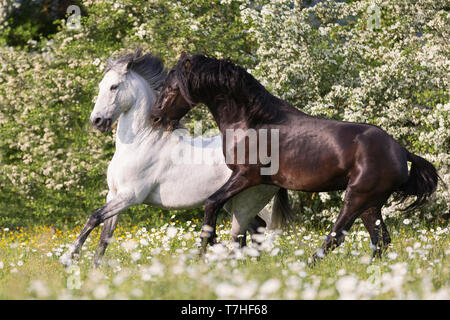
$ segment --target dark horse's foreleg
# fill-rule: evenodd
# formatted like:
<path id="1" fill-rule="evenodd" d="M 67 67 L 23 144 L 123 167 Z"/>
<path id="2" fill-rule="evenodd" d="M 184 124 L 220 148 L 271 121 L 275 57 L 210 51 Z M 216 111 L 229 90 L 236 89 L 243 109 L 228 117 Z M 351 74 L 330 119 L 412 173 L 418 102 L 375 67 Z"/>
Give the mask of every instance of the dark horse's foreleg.
<path id="1" fill-rule="evenodd" d="M 248 230 L 250 234 L 252 237 L 252 241 L 253 241 L 259 244 L 257 236 L 256 238 L 254 238 L 253 235 L 259 235 L 264 233 L 264 231 L 263 231 L 267 226 L 266 222 L 260 217 L 258 216 L 256 216 L 250 223 L 248 227 Z"/>
<path id="2" fill-rule="evenodd" d="M 365 227 L 368 231 L 370 235 L 371 241 L 371 248 L 373 251 L 372 259 L 374 259 L 376 256 L 381 257 L 382 251 L 387 249 L 391 241 L 390 235 L 384 222 L 382 218 L 381 211 L 381 207 L 379 206 L 377 207 L 372 207 L 368 209 L 361 214 L 361 218 Z M 381 244 L 379 244 L 380 240 L 380 231 L 382 236 Z"/>
<path id="3" fill-rule="evenodd" d="M 202 236 L 201 254 L 205 253 L 208 244 L 214 244 L 216 240 L 216 222 L 219 211 L 227 201 L 235 195 L 253 185 L 243 174 L 241 171 L 235 171 L 224 185 L 217 191 L 207 199 L 205 203 L 204 220 L 201 238 Z"/>
<path id="4" fill-rule="evenodd" d="M 128 197 L 117 196 L 102 207 L 96 211 L 90 216 L 83 229 L 77 238 L 71 246 L 64 255 L 60 259 L 63 264 L 70 264 L 73 258 L 79 255 L 80 250 L 90 233 L 93 229 L 106 220 L 118 214 L 122 211 L 130 206 L 131 202 Z"/>
<path id="5" fill-rule="evenodd" d="M 264 234 L 264 231 L 267 226 L 266 222 L 260 217 L 256 216 L 249 222 L 247 226 L 247 230 L 244 230 L 235 216 L 233 216 L 232 229 L 231 228 L 232 238 L 232 242 L 239 243 L 239 247 L 241 248 L 245 247 L 247 243 L 246 238 L 246 231 L 248 231 L 251 236 L 252 241 L 259 244 L 258 237 L 254 237 L 254 235 L 259 235 Z"/>

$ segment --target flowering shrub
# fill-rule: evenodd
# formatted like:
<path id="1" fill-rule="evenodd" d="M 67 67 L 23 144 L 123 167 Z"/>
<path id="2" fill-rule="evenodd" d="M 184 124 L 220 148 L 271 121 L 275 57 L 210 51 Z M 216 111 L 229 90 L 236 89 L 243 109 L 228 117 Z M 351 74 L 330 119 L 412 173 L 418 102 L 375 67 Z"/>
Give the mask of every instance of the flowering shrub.
<path id="1" fill-rule="evenodd" d="M 425 157 L 436 165 L 443 180 L 450 185 L 449 158 L 450 144 L 448 78 L 449 59 L 448 34 L 448 12 L 437 1 L 379 1 L 374 8 L 371 1 L 345 2 L 324 1 L 307 7 L 298 1 L 265 1 L 248 3 L 243 1 L 135 1 L 90 0 L 83 2 L 86 15 L 71 17 L 80 20 L 80 28 L 67 28 L 66 20 L 55 20 L 59 31 L 47 39 L 37 41 L 30 38 L 25 49 L 12 48 L 0 41 L 0 225 L 13 226 L 37 222 L 61 224 L 68 222 L 83 223 L 86 215 L 103 204 L 106 193 L 106 167 L 114 151 L 114 138 L 91 130 L 88 119 L 95 100 L 96 89 L 108 57 L 140 48 L 160 54 L 170 67 L 182 51 L 206 53 L 219 57 L 231 57 L 233 61 L 243 65 L 274 93 L 310 114 L 377 124 L 392 135 L 411 151 Z M 328 222 L 333 220 L 340 206 L 341 194 L 296 194 L 302 201 L 301 205 L 304 216 Z M 432 204 L 418 213 L 431 218 L 448 212 L 449 192 L 441 185 Z M 13 5 L 11 1 L 0 1 L 0 32 L 8 29 L 7 15 Z M 190 114 L 188 119 L 205 121 L 212 127 L 214 123 L 205 108 Z M 141 215 L 151 215 L 161 210 L 136 208 L 130 210 Z M 380 19 L 372 18 L 378 7 Z M 390 208 L 385 213 L 394 214 L 396 209 Z"/>

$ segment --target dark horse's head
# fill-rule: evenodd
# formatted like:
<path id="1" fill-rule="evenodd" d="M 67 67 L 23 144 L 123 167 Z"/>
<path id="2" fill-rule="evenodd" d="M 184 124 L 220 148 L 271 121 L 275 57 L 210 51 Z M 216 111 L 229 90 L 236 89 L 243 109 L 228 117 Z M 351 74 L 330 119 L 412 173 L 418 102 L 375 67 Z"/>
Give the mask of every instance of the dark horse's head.
<path id="1" fill-rule="evenodd" d="M 150 122 L 155 126 L 160 126 L 167 127 L 169 130 L 177 127 L 180 120 L 195 104 L 187 91 L 186 82 L 187 73 L 190 73 L 191 63 L 189 57 L 183 52 L 178 62 L 170 71 L 160 91 L 160 93 L 150 115 Z"/>
<path id="2" fill-rule="evenodd" d="M 169 73 L 162 87 L 158 98 L 155 105 L 152 109 L 150 119 L 152 125 L 161 125 L 167 128 L 175 128 L 182 117 L 192 108 L 199 103 L 203 103 L 211 107 L 219 101 L 223 102 L 232 99 L 241 101 L 248 96 L 246 83 L 250 75 L 241 67 L 234 64 L 228 59 L 218 59 L 198 54 L 190 56 L 183 53 L 177 63 Z"/>

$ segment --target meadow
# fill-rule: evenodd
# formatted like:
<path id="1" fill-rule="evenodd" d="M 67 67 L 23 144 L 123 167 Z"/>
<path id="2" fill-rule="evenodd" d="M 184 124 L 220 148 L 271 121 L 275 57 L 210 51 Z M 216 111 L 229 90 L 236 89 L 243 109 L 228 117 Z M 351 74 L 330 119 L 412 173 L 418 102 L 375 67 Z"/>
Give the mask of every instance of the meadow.
<path id="1" fill-rule="evenodd" d="M 308 299 L 450 299 L 450 293 L 450 227 L 426 227 L 407 218 L 389 226 L 392 236 L 392 244 L 385 254 L 371 263 L 370 237 L 361 224 L 356 224 L 342 245 L 321 261 L 313 265 L 308 264 L 310 257 L 320 245 L 324 234 L 322 230 L 297 224 L 295 229 L 283 231 L 269 231 L 242 249 L 230 241 L 230 223 L 226 217 L 218 227 L 219 244 L 209 248 L 207 254 L 201 259 L 198 254 L 201 221 L 196 219 L 181 221 L 174 215 L 157 227 L 149 220 L 145 220 L 137 225 L 120 222 L 100 268 L 92 268 L 92 261 L 101 228 L 95 229 L 84 246 L 79 261 L 68 267 L 59 264 L 59 258 L 80 231 L 80 227 L 64 230 L 48 226 L 0 230 L 0 299 Z"/>

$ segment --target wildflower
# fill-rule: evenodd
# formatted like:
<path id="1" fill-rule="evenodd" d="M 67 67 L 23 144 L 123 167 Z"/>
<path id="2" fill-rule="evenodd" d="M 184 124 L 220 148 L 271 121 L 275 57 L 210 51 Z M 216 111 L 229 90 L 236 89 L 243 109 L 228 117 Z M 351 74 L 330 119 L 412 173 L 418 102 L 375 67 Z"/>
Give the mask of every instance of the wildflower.
<path id="1" fill-rule="evenodd" d="M 169 226 L 167 229 L 167 235 L 170 239 L 171 238 L 175 237 L 178 231 L 176 227 Z"/>
<path id="2" fill-rule="evenodd" d="M 259 256 L 260 254 L 258 250 L 256 248 L 252 247 L 244 247 L 243 250 L 244 253 L 250 256 L 255 257 Z"/>
<path id="3" fill-rule="evenodd" d="M 280 281 L 281 280 L 273 278 L 275 279 L 270 279 L 263 283 L 260 288 L 259 291 L 261 294 L 265 295 L 269 295 L 279 290 L 279 289 L 281 285 Z"/>
<path id="4" fill-rule="evenodd" d="M 346 274 L 346 270 L 345 269 L 341 269 L 337 271 L 337 275 L 340 276 L 342 276 Z"/>
<path id="5" fill-rule="evenodd" d="M 227 282 L 222 282 L 218 284 L 215 289 L 215 292 L 219 299 L 228 299 L 234 296 L 235 292 L 236 292 L 236 288 L 232 285 Z"/>
<path id="6" fill-rule="evenodd" d="M 358 279 L 351 275 L 347 276 L 345 276 L 339 279 L 336 283 L 336 288 L 339 293 L 339 299 L 345 299 L 343 300 L 352 299 L 356 299 L 357 297 L 355 290 L 358 284 Z"/>
<path id="7" fill-rule="evenodd" d="M 96 286 L 93 292 L 93 294 L 94 298 L 98 299 L 102 299 L 106 298 L 109 292 L 109 288 L 107 285 L 103 284 Z"/>
<path id="8" fill-rule="evenodd" d="M 138 298 L 142 296 L 143 295 L 143 291 L 141 289 L 137 288 L 133 288 L 131 291 L 131 295 Z"/>
<path id="9" fill-rule="evenodd" d="M 116 286 L 120 286 L 127 278 L 129 274 L 128 271 L 124 270 L 119 273 L 113 278 L 113 284 Z"/>
<path id="10" fill-rule="evenodd" d="M 236 289 L 235 296 L 236 298 L 245 300 L 247 299 L 251 299 L 257 290 L 258 284 L 256 281 L 251 281 L 243 283 L 237 290 Z"/>
<path id="11" fill-rule="evenodd" d="M 134 249 L 138 246 L 137 245 L 136 241 L 132 240 L 127 240 L 122 243 L 121 247 L 127 251 L 129 251 Z"/>
<path id="12" fill-rule="evenodd" d="M 371 260 L 371 257 L 367 255 L 363 256 L 360 259 L 360 263 L 363 264 L 370 264 Z"/>
<path id="13" fill-rule="evenodd" d="M 134 251 L 136 252 L 132 252 L 131 255 L 131 259 L 134 261 L 136 261 L 140 259 L 141 257 L 141 253 L 138 251 Z"/>
<path id="14" fill-rule="evenodd" d="M 280 252 L 280 248 L 276 247 L 278 248 L 274 248 L 271 252 L 270 255 L 273 256 L 279 255 L 277 254 Z"/>
<path id="15" fill-rule="evenodd" d="M 45 298 L 49 296 L 51 294 L 50 293 L 47 287 L 43 281 L 39 280 L 33 280 L 30 285 L 29 289 L 28 289 L 30 293 L 35 293 L 38 298 Z"/>
<path id="16" fill-rule="evenodd" d="M 393 252 L 389 252 L 391 253 L 388 253 L 387 257 L 392 260 L 395 260 L 397 257 L 398 256 L 397 253 Z"/>
<path id="17" fill-rule="evenodd" d="M 262 243 L 265 239 L 265 238 L 264 234 L 260 234 L 256 233 L 252 235 L 252 240 L 258 243 Z"/>

